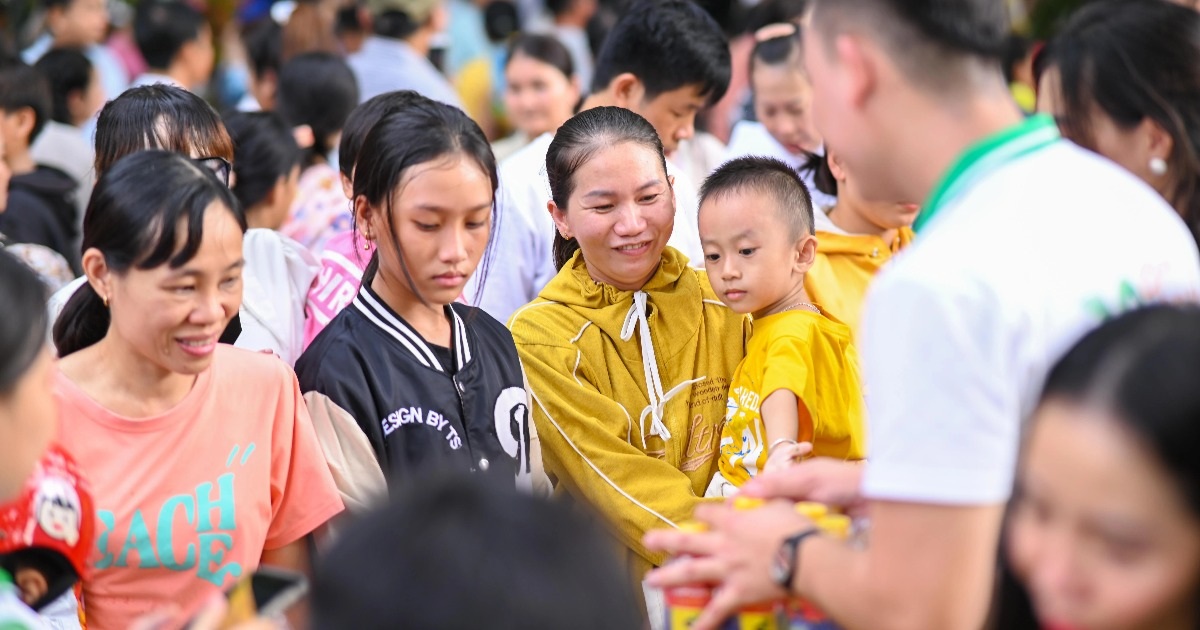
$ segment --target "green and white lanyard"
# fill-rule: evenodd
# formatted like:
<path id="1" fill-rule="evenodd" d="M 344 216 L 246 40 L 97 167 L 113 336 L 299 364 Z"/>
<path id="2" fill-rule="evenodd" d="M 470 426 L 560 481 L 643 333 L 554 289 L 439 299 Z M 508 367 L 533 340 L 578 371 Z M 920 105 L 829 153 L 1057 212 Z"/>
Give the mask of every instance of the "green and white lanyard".
<path id="1" fill-rule="evenodd" d="M 1060 139 L 1060 134 L 1053 117 L 1044 114 L 1033 116 L 1018 124 L 986 138 L 968 148 L 956 161 L 942 178 L 933 191 L 914 224 L 914 230 L 919 233 L 944 208 L 985 177 L 1009 163 L 1052 144 Z"/>

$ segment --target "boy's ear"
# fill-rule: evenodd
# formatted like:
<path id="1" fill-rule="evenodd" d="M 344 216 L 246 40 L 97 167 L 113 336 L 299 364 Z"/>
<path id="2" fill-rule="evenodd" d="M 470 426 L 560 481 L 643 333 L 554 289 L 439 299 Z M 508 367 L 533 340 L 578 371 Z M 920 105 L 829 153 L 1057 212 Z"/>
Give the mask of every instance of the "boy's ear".
<path id="1" fill-rule="evenodd" d="M 609 88 L 616 106 L 628 109 L 634 109 L 643 99 L 645 92 L 644 86 L 638 77 L 632 73 L 627 72 L 618 75 L 610 82 Z"/>
<path id="2" fill-rule="evenodd" d="M 818 242 L 816 236 L 810 233 L 806 233 L 802 237 L 796 244 L 796 255 L 794 265 L 796 273 L 805 274 L 810 270 L 815 260 Z"/>
<path id="3" fill-rule="evenodd" d="M 32 134 L 36 121 L 36 115 L 32 107 L 23 107 L 8 114 L 12 119 L 18 139 L 22 139 L 30 146 L 33 142 Z"/>

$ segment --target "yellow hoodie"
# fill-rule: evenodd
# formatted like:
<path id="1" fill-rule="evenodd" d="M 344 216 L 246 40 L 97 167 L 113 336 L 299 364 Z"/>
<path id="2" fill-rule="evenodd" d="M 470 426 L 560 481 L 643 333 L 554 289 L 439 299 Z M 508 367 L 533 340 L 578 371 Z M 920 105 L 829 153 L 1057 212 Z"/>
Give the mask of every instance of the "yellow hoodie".
<path id="1" fill-rule="evenodd" d="M 831 224 L 817 216 L 818 226 L 816 236 L 818 245 L 815 261 L 805 278 L 805 288 L 811 301 L 817 304 L 826 312 L 850 326 L 856 339 L 864 302 L 868 286 L 875 275 L 898 251 L 910 243 L 914 235 L 911 229 L 902 227 L 891 248 L 880 237 L 872 235 L 855 235 L 819 229 Z"/>
<path id="2" fill-rule="evenodd" d="M 718 301 L 704 273 L 688 267 L 685 256 L 668 247 L 658 270 L 639 292 L 624 291 L 592 281 L 578 252 L 544 288 L 536 300 L 515 313 L 509 324 L 529 381 L 534 407 L 533 416 L 541 441 L 546 472 L 556 484 L 556 493 L 589 505 L 604 517 L 610 531 L 627 548 L 630 571 L 639 578 L 665 558 L 644 548 L 641 538 L 648 530 L 673 527 L 692 518 L 715 471 L 730 379 L 742 357 L 749 330 L 747 320 Z"/>

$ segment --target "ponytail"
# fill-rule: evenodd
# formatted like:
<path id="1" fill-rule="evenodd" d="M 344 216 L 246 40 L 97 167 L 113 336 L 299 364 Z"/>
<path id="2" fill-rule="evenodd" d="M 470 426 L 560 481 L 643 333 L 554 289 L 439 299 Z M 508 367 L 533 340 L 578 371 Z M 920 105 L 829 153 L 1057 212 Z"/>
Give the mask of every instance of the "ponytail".
<path id="1" fill-rule="evenodd" d="M 59 357 L 64 357 L 95 344 L 106 335 L 110 324 L 110 312 L 89 282 L 85 282 L 71 297 L 64 307 L 53 328 L 53 338 Z"/>
<path id="2" fill-rule="evenodd" d="M 554 235 L 553 254 L 556 270 L 561 270 L 571 259 L 580 248 L 578 241 L 574 238 L 566 239 L 556 230 Z"/>
<path id="3" fill-rule="evenodd" d="M 801 173 L 811 172 L 814 188 L 824 194 L 833 197 L 838 197 L 838 183 L 829 165 L 827 148 L 825 154 L 814 153 L 809 155 L 808 159 L 799 169 Z"/>

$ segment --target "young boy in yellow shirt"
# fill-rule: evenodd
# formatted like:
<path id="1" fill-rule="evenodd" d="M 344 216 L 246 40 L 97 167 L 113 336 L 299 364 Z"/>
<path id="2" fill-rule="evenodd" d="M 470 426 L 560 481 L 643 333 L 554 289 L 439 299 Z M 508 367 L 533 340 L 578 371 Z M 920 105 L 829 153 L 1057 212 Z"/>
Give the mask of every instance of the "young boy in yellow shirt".
<path id="1" fill-rule="evenodd" d="M 707 497 L 729 496 L 759 472 L 789 465 L 811 447 L 812 455 L 857 461 L 865 456 L 865 415 L 857 362 L 850 329 L 810 301 L 803 285 L 817 251 L 811 196 L 795 171 L 778 159 L 747 157 L 729 161 L 708 177 L 701 190 L 699 228 L 709 279 L 719 298 L 736 312 L 753 314 L 754 328 L 745 357 L 736 368 L 730 385 L 726 419 L 720 442 L 719 469 L 708 489 Z"/>

